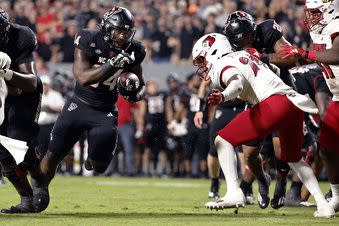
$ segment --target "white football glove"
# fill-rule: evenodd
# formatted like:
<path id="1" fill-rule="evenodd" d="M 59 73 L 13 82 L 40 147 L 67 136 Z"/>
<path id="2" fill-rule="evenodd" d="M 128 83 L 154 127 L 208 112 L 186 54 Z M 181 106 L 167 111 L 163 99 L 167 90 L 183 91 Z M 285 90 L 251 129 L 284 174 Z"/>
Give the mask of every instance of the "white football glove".
<path id="1" fill-rule="evenodd" d="M 11 64 L 11 58 L 5 53 L 0 51 L 0 69 L 9 69 L 9 68 Z"/>

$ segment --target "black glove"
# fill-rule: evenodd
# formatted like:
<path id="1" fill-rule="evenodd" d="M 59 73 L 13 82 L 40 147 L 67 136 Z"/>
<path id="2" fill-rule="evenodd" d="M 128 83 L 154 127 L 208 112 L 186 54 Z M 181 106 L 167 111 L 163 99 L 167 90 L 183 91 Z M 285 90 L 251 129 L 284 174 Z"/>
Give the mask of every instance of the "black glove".
<path id="1" fill-rule="evenodd" d="M 124 98 L 125 99 L 130 102 L 137 102 L 141 100 L 143 98 L 145 90 L 145 86 L 142 86 L 137 89 L 138 90 L 131 91 L 127 91 L 119 82 L 117 85 L 117 88 L 119 92 Z"/>

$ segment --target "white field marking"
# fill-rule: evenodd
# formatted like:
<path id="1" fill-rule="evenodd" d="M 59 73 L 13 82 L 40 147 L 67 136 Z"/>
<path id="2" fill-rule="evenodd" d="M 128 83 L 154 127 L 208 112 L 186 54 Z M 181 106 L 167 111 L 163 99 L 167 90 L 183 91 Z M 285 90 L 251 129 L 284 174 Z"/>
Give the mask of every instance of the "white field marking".
<path id="1" fill-rule="evenodd" d="M 88 184 L 93 185 L 100 185 L 119 186 L 138 187 L 176 187 L 185 188 L 200 187 L 204 187 L 208 186 L 207 184 L 199 183 L 194 183 L 174 182 L 131 182 L 113 181 L 98 181 L 94 182 L 88 182 Z"/>

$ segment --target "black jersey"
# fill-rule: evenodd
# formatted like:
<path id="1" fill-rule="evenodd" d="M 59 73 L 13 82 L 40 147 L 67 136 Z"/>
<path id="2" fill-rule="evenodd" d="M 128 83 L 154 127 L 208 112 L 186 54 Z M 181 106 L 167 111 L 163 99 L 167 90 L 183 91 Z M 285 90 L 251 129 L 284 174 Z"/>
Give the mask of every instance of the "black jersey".
<path id="1" fill-rule="evenodd" d="M 267 54 L 274 53 L 274 47 L 277 41 L 283 37 L 283 35 L 282 28 L 277 24 L 275 20 L 271 19 L 268 19 L 257 25 L 254 43 L 253 46 L 256 49 L 261 53 L 265 53 Z M 280 77 L 286 85 L 293 86 L 292 78 L 288 71 L 288 68 L 284 67 L 279 67 L 280 69 Z"/>
<path id="2" fill-rule="evenodd" d="M 168 95 L 164 92 L 160 92 L 154 95 L 150 95 L 146 94 L 144 98 L 145 99 L 147 108 L 146 113 L 146 121 L 149 122 L 162 122 L 166 121 L 165 108 L 165 103 L 167 96 Z"/>
<path id="3" fill-rule="evenodd" d="M 0 46 L 0 51 L 4 52 L 9 55 L 12 61 L 10 68 L 16 72 L 21 64 L 33 61 L 33 52 L 37 46 L 37 42 L 36 37 L 31 29 L 27 27 L 16 24 L 12 24 L 9 30 L 9 37 L 7 44 Z"/>
<path id="4" fill-rule="evenodd" d="M 196 112 L 198 112 L 199 111 L 197 102 L 200 101 L 199 98 L 198 93 L 192 92 L 191 90 L 187 89 L 186 88 L 181 96 L 181 100 L 185 107 L 187 111 L 187 118 L 189 122 L 189 123 L 193 123 Z M 208 119 L 208 105 L 203 113 L 203 123 L 207 123 Z"/>
<path id="5" fill-rule="evenodd" d="M 320 69 L 318 65 L 314 64 L 311 65 L 307 65 L 290 69 L 290 72 L 294 78 L 293 82 L 294 82 L 296 88 L 298 93 L 303 94 L 308 94 L 313 101 L 315 101 L 315 94 L 318 92 L 323 92 L 328 93 L 330 96 L 331 94 L 326 84 L 326 82 L 322 74 L 322 70 Z"/>
<path id="6" fill-rule="evenodd" d="M 1 133 L 13 138 L 31 142 L 31 137 L 37 135 L 38 128 L 37 123 L 40 111 L 40 106 L 42 91 L 42 84 L 40 79 L 38 77 L 37 84 L 37 89 L 33 92 L 23 92 L 18 96 L 7 96 L 5 103 L 5 120 L 1 128 Z M 27 27 L 15 24 L 11 24 L 9 31 L 8 42 L 4 45 L 0 46 L 0 50 L 8 54 L 11 59 L 11 63 L 10 70 L 19 71 L 19 66 L 25 63 L 29 63 L 33 61 L 33 51 L 35 50 L 37 43 L 36 37 L 31 29 Z"/>
<path id="7" fill-rule="evenodd" d="M 274 51 L 274 46 L 277 41 L 281 38 L 283 37 L 282 29 L 281 28 L 274 20 L 270 19 L 266 20 L 261 23 L 257 25 L 255 38 L 253 46 L 256 49 L 261 53 L 273 53 Z"/>
<path id="8" fill-rule="evenodd" d="M 181 103 L 182 95 L 184 94 L 183 87 L 179 86 L 175 91 L 169 91 L 167 92 L 167 96 L 169 100 L 173 113 L 177 111 Z"/>
<path id="9" fill-rule="evenodd" d="M 116 85 L 117 79 L 116 73 L 122 73 L 122 69 L 118 71 L 110 77 L 103 81 L 96 84 L 85 86 L 81 86 L 80 84 L 76 83 L 74 92 L 77 97 L 84 101 L 92 107 L 108 109 L 112 109 L 116 102 L 118 97 L 118 93 Z M 76 36 L 75 39 L 75 47 L 82 50 L 89 61 L 93 66 L 98 66 L 106 63 L 106 61 L 119 53 L 111 49 L 108 44 L 104 41 L 102 32 L 99 30 L 82 29 Z M 123 70 L 127 71 L 133 67 L 133 66 L 141 64 L 145 57 L 146 52 L 144 46 L 139 42 L 134 40 L 125 48 L 125 52 L 132 54 L 133 51 L 135 56 L 135 61 L 131 64 L 124 67 Z"/>

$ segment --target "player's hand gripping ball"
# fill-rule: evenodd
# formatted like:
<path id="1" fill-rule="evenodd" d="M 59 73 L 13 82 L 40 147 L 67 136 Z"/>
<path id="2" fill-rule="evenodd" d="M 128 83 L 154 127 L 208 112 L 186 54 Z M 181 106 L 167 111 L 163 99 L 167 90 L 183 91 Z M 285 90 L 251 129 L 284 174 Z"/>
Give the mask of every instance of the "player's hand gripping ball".
<path id="1" fill-rule="evenodd" d="M 140 85 L 140 81 L 138 77 L 134 73 L 128 72 L 126 72 L 121 74 L 118 80 L 118 84 L 117 85 L 119 93 L 127 100 L 131 102 L 134 102 L 139 100 L 138 93 Z"/>
<path id="2" fill-rule="evenodd" d="M 139 78 L 133 73 L 129 72 L 125 72 L 120 75 L 118 80 L 119 92 L 122 89 L 128 92 L 137 90 L 139 88 L 140 84 Z"/>

